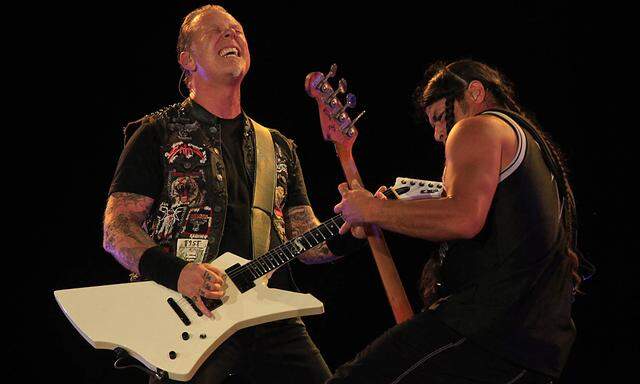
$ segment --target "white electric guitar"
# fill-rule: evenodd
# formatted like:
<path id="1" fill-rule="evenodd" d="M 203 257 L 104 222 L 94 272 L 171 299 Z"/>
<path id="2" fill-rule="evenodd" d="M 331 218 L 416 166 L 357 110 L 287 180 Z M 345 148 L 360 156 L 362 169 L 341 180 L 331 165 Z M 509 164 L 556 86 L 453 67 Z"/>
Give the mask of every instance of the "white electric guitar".
<path id="1" fill-rule="evenodd" d="M 267 274 L 328 239 L 335 237 L 344 221 L 340 214 L 311 230 L 251 261 L 230 253 L 225 253 L 210 263 L 225 273 L 224 296 L 221 300 L 202 299 L 213 314 L 212 318 L 205 317 L 189 298 L 152 281 L 60 290 L 54 292 L 55 298 L 68 319 L 83 337 L 96 349 L 110 349 L 118 351 L 120 356 L 131 356 L 143 363 L 159 379 L 168 378 L 181 381 L 190 380 L 201 365 L 219 345 L 238 330 L 263 323 L 289 318 L 324 313 L 323 304 L 311 295 L 276 289 L 267 287 Z M 442 183 L 397 177 L 395 186 L 383 193 L 389 199 L 439 198 L 442 194 Z"/>

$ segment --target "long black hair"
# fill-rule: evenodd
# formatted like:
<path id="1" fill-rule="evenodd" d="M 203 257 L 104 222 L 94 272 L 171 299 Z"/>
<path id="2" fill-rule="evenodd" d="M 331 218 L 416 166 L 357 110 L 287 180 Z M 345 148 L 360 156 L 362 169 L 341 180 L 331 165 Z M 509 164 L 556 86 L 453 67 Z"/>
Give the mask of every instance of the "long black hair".
<path id="1" fill-rule="evenodd" d="M 532 136 L 538 141 L 546 155 L 549 168 L 558 182 L 558 188 L 563 201 L 562 221 L 566 240 L 564 250 L 571 264 L 575 292 L 580 292 L 579 287 L 583 279 L 579 271 L 582 261 L 592 274 L 594 267 L 582 257 L 577 246 L 577 227 L 576 204 L 568 176 L 569 172 L 565 161 L 565 157 L 548 135 L 539 129 L 537 124 L 522 109 L 515 99 L 514 89 L 511 83 L 498 71 L 483 63 L 472 60 L 460 60 L 448 63 L 440 62 L 433 64 L 425 71 L 425 75 L 422 81 L 416 89 L 414 99 L 417 115 L 424 118 L 426 108 L 437 101 L 445 99 L 445 118 L 448 132 L 455 122 L 453 112 L 454 102 L 462 99 L 469 84 L 475 80 L 480 81 L 488 92 L 492 95 L 498 107 L 517 114 L 523 118 L 533 129 Z M 421 286 L 426 303 L 431 301 L 430 297 L 434 292 L 434 284 L 437 280 L 434 275 L 437 271 L 433 263 L 428 263 L 424 270 Z"/>

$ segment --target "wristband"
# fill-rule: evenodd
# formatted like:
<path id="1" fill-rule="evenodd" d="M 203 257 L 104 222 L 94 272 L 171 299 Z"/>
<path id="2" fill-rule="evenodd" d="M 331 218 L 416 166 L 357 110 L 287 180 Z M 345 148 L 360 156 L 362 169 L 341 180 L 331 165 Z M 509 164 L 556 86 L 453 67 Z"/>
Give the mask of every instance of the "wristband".
<path id="1" fill-rule="evenodd" d="M 170 289 L 177 291 L 177 285 L 180 274 L 183 268 L 188 262 L 165 252 L 161 246 L 156 246 L 148 249 L 143 253 L 139 261 L 139 270 L 141 275 L 154 281 Z"/>

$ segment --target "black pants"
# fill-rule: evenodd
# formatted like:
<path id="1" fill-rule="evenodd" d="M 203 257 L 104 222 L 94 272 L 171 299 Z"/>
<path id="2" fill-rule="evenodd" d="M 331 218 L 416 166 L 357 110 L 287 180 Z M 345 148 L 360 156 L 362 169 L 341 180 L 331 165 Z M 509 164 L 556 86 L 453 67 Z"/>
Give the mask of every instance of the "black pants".
<path id="1" fill-rule="evenodd" d="M 234 382 L 260 384 L 264 383 L 293 384 L 305 383 L 314 384 L 321 384 L 329 377 L 331 373 L 322 356 L 307 333 L 305 325 L 299 318 L 294 318 L 263 324 L 238 331 L 213 352 L 209 358 L 201 367 L 189 383 L 200 384 L 214 384 Z M 182 383 L 167 379 L 167 383 Z M 150 384 L 159 383 L 151 378 Z M 232 373 L 236 378 L 228 378 Z"/>
<path id="2" fill-rule="evenodd" d="M 326 384 L 358 383 L 375 384 L 405 384 L 418 383 L 422 384 L 445 383 L 496 383 L 513 384 L 536 383 L 551 383 L 551 378 L 527 370 L 502 359 L 478 346 L 450 329 L 428 311 L 424 311 L 408 321 L 390 329 L 357 355 L 354 360 L 338 368 L 333 376 Z"/>

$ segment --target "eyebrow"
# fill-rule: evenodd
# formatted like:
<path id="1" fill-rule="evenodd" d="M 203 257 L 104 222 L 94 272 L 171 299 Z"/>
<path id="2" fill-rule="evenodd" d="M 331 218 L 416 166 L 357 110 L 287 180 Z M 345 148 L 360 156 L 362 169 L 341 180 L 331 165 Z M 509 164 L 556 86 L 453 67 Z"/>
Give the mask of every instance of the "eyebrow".
<path id="1" fill-rule="evenodd" d="M 219 25 L 212 25 L 214 26 L 209 26 L 205 29 L 204 29 L 207 33 L 215 30 L 220 31 L 224 30 L 225 28 Z M 238 23 L 233 23 L 228 26 L 231 28 L 237 30 L 243 31 L 243 30 L 242 26 Z"/>

